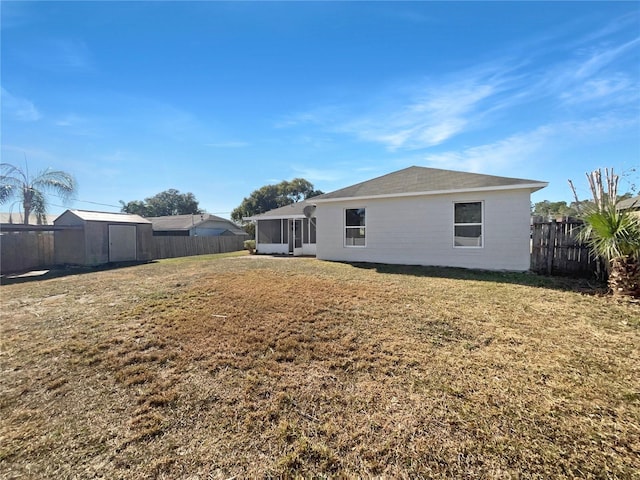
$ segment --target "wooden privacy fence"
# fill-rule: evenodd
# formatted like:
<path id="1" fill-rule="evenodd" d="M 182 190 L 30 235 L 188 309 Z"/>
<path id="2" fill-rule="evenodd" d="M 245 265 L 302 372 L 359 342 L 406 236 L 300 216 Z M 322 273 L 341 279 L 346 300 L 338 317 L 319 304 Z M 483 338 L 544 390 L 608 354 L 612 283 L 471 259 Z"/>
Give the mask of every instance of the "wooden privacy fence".
<path id="1" fill-rule="evenodd" d="M 0 270 L 2 274 L 49 268 L 55 266 L 54 232 L 45 232 L 4 232 L 0 237 Z M 228 252 L 243 250 L 244 237 L 229 236 L 209 237 L 195 237 L 178 236 L 174 237 L 152 237 L 152 251 L 155 259 Z"/>
<path id="2" fill-rule="evenodd" d="M 223 253 L 243 250 L 245 237 L 235 236 L 153 236 L 153 250 L 155 259 L 169 258 L 198 255 L 218 253 Z"/>
<path id="3" fill-rule="evenodd" d="M 54 237 L 53 232 L 8 232 L 0 235 L 0 269 L 2 273 L 23 271 L 54 266 Z"/>
<path id="4" fill-rule="evenodd" d="M 577 241 L 576 236 L 583 223 L 579 220 L 571 218 L 559 221 L 554 220 L 547 222 L 535 219 L 532 225 L 531 270 L 535 272 L 550 275 L 564 275 L 590 277 L 602 275 L 603 269 L 600 261 L 593 258 L 587 246 Z"/>

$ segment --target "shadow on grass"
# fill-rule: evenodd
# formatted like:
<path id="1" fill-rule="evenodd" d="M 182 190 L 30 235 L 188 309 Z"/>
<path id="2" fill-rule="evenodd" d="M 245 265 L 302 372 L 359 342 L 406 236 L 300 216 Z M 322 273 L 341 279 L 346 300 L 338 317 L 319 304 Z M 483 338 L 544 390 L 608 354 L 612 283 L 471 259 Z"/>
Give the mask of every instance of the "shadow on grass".
<path id="1" fill-rule="evenodd" d="M 8 285 L 31 282 L 42 281 L 62 277 L 80 275 L 84 274 L 125 268 L 157 262 L 155 261 L 144 261 L 142 262 L 127 262 L 109 263 L 96 266 L 55 266 L 50 269 L 44 269 L 18 273 L 4 274 L 0 275 L 0 285 Z"/>
<path id="2" fill-rule="evenodd" d="M 511 284 L 567 291 L 571 291 L 594 295 L 605 294 L 607 290 L 606 284 L 594 278 L 590 279 L 572 277 L 552 276 L 547 276 L 529 272 L 506 272 L 447 267 L 381 264 L 373 263 L 362 263 L 342 262 L 357 268 L 373 270 L 379 273 L 423 277 L 429 277 L 462 280 L 467 280 Z"/>

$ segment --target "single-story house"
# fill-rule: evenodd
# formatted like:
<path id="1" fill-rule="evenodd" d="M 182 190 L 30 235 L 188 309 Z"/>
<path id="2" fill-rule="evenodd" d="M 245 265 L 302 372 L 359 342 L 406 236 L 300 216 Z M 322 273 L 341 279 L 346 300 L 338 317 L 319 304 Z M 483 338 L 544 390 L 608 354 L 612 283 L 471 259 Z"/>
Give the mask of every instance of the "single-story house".
<path id="1" fill-rule="evenodd" d="M 211 214 L 203 214 L 189 215 L 178 215 L 155 217 L 149 217 L 148 220 L 152 223 L 153 233 L 154 236 L 240 236 L 245 238 L 249 238 L 248 233 L 231 221 Z"/>
<path id="2" fill-rule="evenodd" d="M 67 210 L 54 220 L 54 238 L 55 264 L 64 264 L 92 266 L 114 262 L 139 261 L 148 261 L 153 259 L 151 222 L 138 215 L 77 210 Z"/>
<path id="3" fill-rule="evenodd" d="M 287 206 L 247 218 L 256 223 L 256 248 L 258 253 L 271 254 L 313 255 L 322 260 L 461 267 L 494 270 L 527 271 L 530 267 L 530 194 L 546 186 L 547 182 L 414 166 Z"/>
<path id="4" fill-rule="evenodd" d="M 628 211 L 639 217 L 640 217 L 640 195 L 635 197 L 634 197 L 618 202 L 616 206 L 617 209 L 623 211 Z"/>
<path id="5" fill-rule="evenodd" d="M 7 225 L 23 224 L 24 216 L 22 212 L 12 213 L 14 212 L 2 212 L 0 215 L 0 225 L 8 224 Z M 38 219 L 35 214 L 31 213 L 29 217 L 28 225 L 52 225 L 54 220 L 56 219 L 58 215 L 53 215 L 49 214 L 45 215 L 41 222 L 42 223 L 38 223 Z"/>

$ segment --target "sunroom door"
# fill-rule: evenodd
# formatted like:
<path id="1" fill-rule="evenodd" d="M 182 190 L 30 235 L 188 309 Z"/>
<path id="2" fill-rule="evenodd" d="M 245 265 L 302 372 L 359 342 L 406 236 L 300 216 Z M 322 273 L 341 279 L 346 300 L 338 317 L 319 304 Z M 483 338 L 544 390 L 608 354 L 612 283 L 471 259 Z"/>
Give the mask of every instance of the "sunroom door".
<path id="1" fill-rule="evenodd" d="M 289 223 L 289 253 L 295 256 L 300 256 L 303 254 L 302 243 L 303 223 L 302 220 L 294 220 L 292 219 L 288 221 Z"/>

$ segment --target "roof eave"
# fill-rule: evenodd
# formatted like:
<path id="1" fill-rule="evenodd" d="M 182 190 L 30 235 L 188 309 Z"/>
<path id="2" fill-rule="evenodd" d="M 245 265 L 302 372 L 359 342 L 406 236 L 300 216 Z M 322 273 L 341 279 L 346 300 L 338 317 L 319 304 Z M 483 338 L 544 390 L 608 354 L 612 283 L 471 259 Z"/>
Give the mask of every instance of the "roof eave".
<path id="1" fill-rule="evenodd" d="M 326 203 L 342 201 L 355 200 L 383 199 L 392 198 L 399 198 L 417 196 L 427 196 L 447 194 L 470 193 L 492 191 L 500 191 L 520 189 L 529 189 L 532 193 L 548 186 L 548 182 L 536 182 L 534 183 L 485 187 L 479 187 L 459 189 L 440 190 L 416 192 L 406 192 L 390 194 L 376 195 L 370 195 L 346 197 L 327 198 L 323 199 L 320 198 L 314 199 L 314 203 Z"/>
<path id="2" fill-rule="evenodd" d="M 243 217 L 243 221 L 252 221 L 272 219 L 301 219 L 308 218 L 304 214 L 270 215 L 267 213 L 257 215 L 248 217 Z"/>

